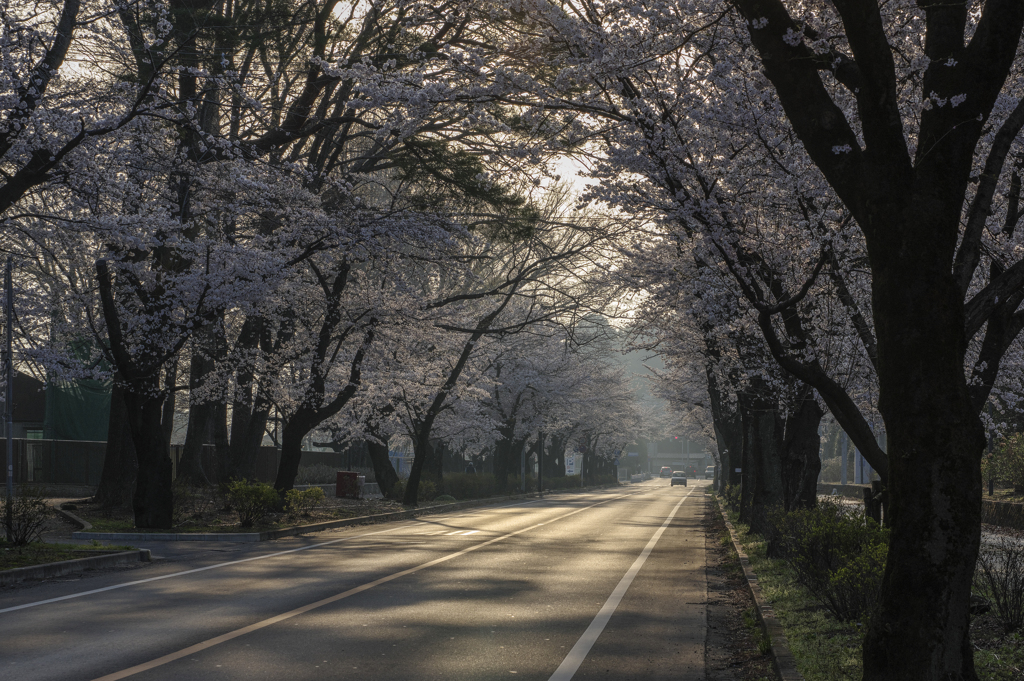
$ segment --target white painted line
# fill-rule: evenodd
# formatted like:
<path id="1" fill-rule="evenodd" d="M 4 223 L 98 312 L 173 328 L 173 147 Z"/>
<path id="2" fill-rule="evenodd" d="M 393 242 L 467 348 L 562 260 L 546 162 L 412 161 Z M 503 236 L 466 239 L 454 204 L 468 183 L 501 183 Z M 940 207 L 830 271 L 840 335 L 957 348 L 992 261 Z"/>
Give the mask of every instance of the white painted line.
<path id="1" fill-rule="evenodd" d="M 639 556 L 621 579 L 592 622 L 548 681 L 570 681 L 576 673 L 607 624 L 637 574 L 644 564 L 683 502 L 691 495 L 695 488 L 691 488 L 689 492 L 677 503 L 661 526 L 654 534 Z"/>
<path id="2" fill-rule="evenodd" d="M 456 531 L 447 532 L 446 531 L 445 536 L 449 536 L 453 535 L 460 534 L 464 531 L 458 530 Z"/>
<path id="3" fill-rule="evenodd" d="M 127 587 L 153 582 L 243 563 L 272 558 L 310 549 L 317 548 L 374 535 L 398 531 L 399 527 L 391 529 L 363 534 L 351 537 L 347 537 L 279 552 L 264 555 L 241 559 L 145 579 L 132 581 L 54 598 L 1 609 L 0 614 L 29 608 L 86 596 Z"/>
<path id="4" fill-rule="evenodd" d="M 207 640 L 139 665 L 95 679 L 94 681 L 117 681 L 197 653 L 252 632 L 259 630 L 368 590 L 374 587 L 445 562 L 501 541 L 577 514 L 581 512 L 630 495 L 622 494 L 573 511 L 544 522 L 524 528 L 427 562 L 377 579 L 329 597 Z"/>
<path id="5" fill-rule="evenodd" d="M 132 581 L 77 593 L 1 609 L 0 614 L 49 604 L 156 581 L 178 577 L 205 571 L 249 562 L 277 557 L 315 548 L 322 547 L 375 535 L 396 532 L 408 528 L 408 524 L 404 523 L 400 526 L 388 529 L 329 541 L 264 555 L 241 559 L 145 579 Z M 539 500 L 530 500 L 522 502 L 492 507 L 496 510 L 535 503 Z M 439 515 L 443 518 L 452 515 L 461 515 L 457 511 L 450 514 Z M 480 513 L 478 509 L 474 509 L 474 513 Z"/>
<path id="6" fill-rule="evenodd" d="M 473 530 L 465 532 L 464 532 L 463 536 L 467 536 L 475 534 L 481 531 L 479 530 Z"/>

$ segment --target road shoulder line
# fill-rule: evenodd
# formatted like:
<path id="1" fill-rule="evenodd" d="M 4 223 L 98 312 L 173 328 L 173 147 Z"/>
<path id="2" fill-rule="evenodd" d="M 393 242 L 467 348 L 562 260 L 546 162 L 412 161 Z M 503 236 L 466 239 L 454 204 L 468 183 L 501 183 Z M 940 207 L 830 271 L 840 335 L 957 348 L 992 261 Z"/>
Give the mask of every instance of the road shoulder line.
<path id="1" fill-rule="evenodd" d="M 698 488 L 692 487 L 687 493 L 673 508 L 663 523 L 656 531 L 638 557 L 620 580 L 591 623 L 549 679 L 549 681 L 570 681 L 584 661 L 606 626 L 637 575 L 683 503 Z"/>
<path id="2" fill-rule="evenodd" d="M 774 614 L 773 608 L 763 595 L 756 575 L 751 568 L 749 559 L 740 544 L 737 532 L 721 503 L 720 498 L 716 496 L 716 500 L 738 555 L 749 588 L 756 605 L 757 614 L 768 636 L 774 667 L 781 681 L 805 681 L 803 676 L 797 670 L 795 659 L 788 646 L 788 640 L 781 624 Z"/>
<path id="3" fill-rule="evenodd" d="M 620 494 L 559 516 L 494 538 L 467 548 L 385 576 L 357 586 L 329 597 L 254 623 L 245 627 L 231 631 L 138 665 L 110 674 L 98 678 L 93 681 L 117 681 L 164 665 L 223 643 L 363 592 L 374 587 L 449 561 L 493 544 L 564 519 L 629 495 Z"/>

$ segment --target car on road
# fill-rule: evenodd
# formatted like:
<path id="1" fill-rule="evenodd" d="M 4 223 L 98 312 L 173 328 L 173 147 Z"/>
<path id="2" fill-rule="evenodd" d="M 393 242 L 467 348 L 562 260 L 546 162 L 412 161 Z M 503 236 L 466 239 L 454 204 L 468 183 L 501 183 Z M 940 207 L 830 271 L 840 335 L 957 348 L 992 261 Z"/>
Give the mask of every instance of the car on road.
<path id="1" fill-rule="evenodd" d="M 663 478 L 667 478 L 672 476 L 672 468 L 665 466 L 660 469 L 659 477 Z"/>
<path id="2" fill-rule="evenodd" d="M 713 465 L 707 467 L 705 471 L 705 479 L 709 480 L 713 480 L 715 475 L 715 466 Z"/>
<path id="3" fill-rule="evenodd" d="M 687 479 L 685 471 L 673 471 L 671 478 L 671 486 L 675 486 L 680 484 L 687 487 Z"/>

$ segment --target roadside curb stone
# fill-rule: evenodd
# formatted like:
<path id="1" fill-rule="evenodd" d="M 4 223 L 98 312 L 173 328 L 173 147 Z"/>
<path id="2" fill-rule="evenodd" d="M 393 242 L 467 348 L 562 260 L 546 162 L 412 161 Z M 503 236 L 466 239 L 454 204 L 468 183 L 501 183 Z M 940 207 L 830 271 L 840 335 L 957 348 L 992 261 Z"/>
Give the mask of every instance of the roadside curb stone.
<path id="1" fill-rule="evenodd" d="M 797 670 L 795 659 L 788 646 L 788 642 L 783 627 L 774 614 L 774 610 L 763 595 L 756 575 L 751 568 L 749 559 L 739 540 L 737 532 L 720 501 L 716 495 L 716 500 L 736 550 L 749 588 L 756 605 L 757 614 L 769 638 L 773 664 L 781 681 L 804 681 L 804 677 Z"/>
<path id="2" fill-rule="evenodd" d="M 109 541 L 198 541 L 243 543 L 265 541 L 354 525 L 371 524 L 409 519 L 424 515 L 503 503 L 517 500 L 535 498 L 539 496 L 535 492 L 495 498 L 471 500 L 409 510 L 327 521 L 305 525 L 258 532 L 204 533 L 139 533 L 96 532 L 78 531 L 71 534 L 73 539 L 93 539 Z M 605 489 L 605 486 L 581 489 L 567 489 L 544 492 L 549 496 L 558 494 Z M 85 523 L 82 519 L 72 516 L 76 522 Z M 72 515 L 65 511 L 61 512 L 67 515 Z"/>
<path id="3" fill-rule="evenodd" d="M 151 561 L 151 552 L 147 549 L 138 549 L 76 559 L 0 571 L 0 587 L 11 585 L 25 581 L 49 579 L 74 574 L 93 569 L 118 566 Z"/>

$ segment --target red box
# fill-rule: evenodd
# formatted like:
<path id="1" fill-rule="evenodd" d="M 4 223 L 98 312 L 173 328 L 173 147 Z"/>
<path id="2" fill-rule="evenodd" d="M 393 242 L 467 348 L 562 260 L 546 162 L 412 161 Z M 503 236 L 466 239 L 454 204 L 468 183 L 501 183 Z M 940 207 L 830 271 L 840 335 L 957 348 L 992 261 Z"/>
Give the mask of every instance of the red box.
<path id="1" fill-rule="evenodd" d="M 336 481 L 336 497 L 359 499 L 359 488 L 357 476 L 357 472 L 351 471 L 338 471 Z"/>

